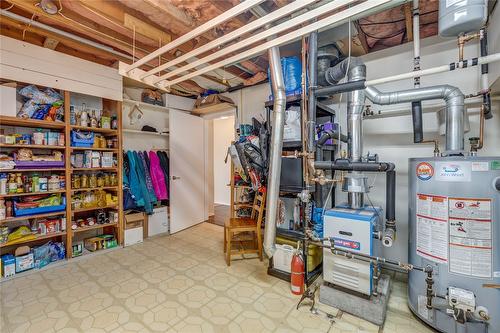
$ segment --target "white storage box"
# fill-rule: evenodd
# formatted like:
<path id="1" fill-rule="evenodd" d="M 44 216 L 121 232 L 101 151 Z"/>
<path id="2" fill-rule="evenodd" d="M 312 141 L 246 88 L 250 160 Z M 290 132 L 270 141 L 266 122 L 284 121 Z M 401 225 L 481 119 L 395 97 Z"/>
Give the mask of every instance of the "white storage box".
<path id="1" fill-rule="evenodd" d="M 2 115 L 7 116 L 16 117 L 17 111 L 16 92 L 16 88 L 2 85 L 0 88 L 0 102 L 1 100 L 0 106 Z"/>
<path id="2" fill-rule="evenodd" d="M 152 215 L 148 216 L 148 237 L 150 237 L 158 234 L 167 233 L 169 230 L 168 211 L 168 207 L 161 207 L 159 208 L 155 208 Z"/>
<path id="3" fill-rule="evenodd" d="M 143 226 L 139 227 L 128 229 L 124 231 L 124 246 L 130 246 L 138 243 L 142 243 L 143 241 Z"/>
<path id="4" fill-rule="evenodd" d="M 294 249 L 292 246 L 285 244 L 277 244 L 275 253 L 273 256 L 273 268 L 289 273 L 291 273 L 291 263 L 293 255 Z"/>

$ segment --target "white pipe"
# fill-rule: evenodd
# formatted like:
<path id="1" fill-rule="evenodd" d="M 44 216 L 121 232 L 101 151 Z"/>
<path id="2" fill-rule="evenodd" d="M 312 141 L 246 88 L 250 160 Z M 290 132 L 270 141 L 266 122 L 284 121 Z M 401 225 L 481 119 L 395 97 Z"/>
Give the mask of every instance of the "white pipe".
<path id="1" fill-rule="evenodd" d="M 181 74 L 199 66 L 204 64 L 208 64 L 214 60 L 228 55 L 233 52 L 253 44 L 270 36 L 276 35 L 293 27 L 311 20 L 325 13 L 330 12 L 343 6 L 355 2 L 354 0 L 337 0 L 327 3 L 322 6 L 298 16 L 283 23 L 258 33 L 218 51 L 211 54 L 170 72 L 160 77 L 156 78 L 153 82 L 156 83 Z"/>
<path id="2" fill-rule="evenodd" d="M 282 45 L 315 31 L 331 26 L 337 26 L 344 23 L 350 18 L 357 15 L 361 16 L 378 9 L 383 9 L 380 7 L 393 7 L 406 1 L 402 0 L 370 0 L 357 5 L 298 29 L 287 34 L 276 38 L 251 49 L 247 50 L 236 55 L 208 66 L 201 70 L 196 71 L 169 82 L 161 82 L 161 86 L 165 87 L 176 84 L 208 72 L 251 57 L 263 52 L 272 47 Z"/>
<path id="3" fill-rule="evenodd" d="M 252 7 L 261 3 L 265 0 L 246 0 L 212 19 L 208 21 L 189 32 L 183 35 L 160 48 L 140 59 L 128 67 L 128 72 L 143 65 L 150 61 L 155 59 L 165 53 L 189 41 L 211 29 L 225 21 L 245 12 Z"/>
<path id="4" fill-rule="evenodd" d="M 278 19 L 284 16 L 294 12 L 316 1 L 317 0 L 297 0 L 267 15 L 249 23 L 227 34 L 195 49 L 162 65 L 155 68 L 141 75 L 140 79 L 147 77 L 176 65 L 198 55 L 211 50 L 218 46 L 229 42 L 241 36 Z"/>
<path id="5" fill-rule="evenodd" d="M 413 71 L 420 71 L 420 31 L 419 8 L 419 0 L 413 0 L 413 35 L 414 57 L 414 66 Z M 419 89 L 420 85 L 420 77 L 414 77 L 414 87 Z"/>
<path id="6" fill-rule="evenodd" d="M 427 69 L 400 74 L 395 75 L 383 78 L 376 79 L 365 81 L 365 87 L 377 85 L 384 83 L 402 80 L 423 76 L 435 74 L 444 72 L 451 71 L 450 65 L 452 64 L 454 65 L 454 69 L 462 68 L 466 68 L 473 67 L 471 64 L 472 60 L 469 58 L 467 67 L 464 66 L 464 61 L 449 64 L 449 65 L 443 65 Z M 500 53 L 496 53 L 485 57 L 481 57 L 477 58 L 477 65 L 478 65 L 500 61 Z"/>

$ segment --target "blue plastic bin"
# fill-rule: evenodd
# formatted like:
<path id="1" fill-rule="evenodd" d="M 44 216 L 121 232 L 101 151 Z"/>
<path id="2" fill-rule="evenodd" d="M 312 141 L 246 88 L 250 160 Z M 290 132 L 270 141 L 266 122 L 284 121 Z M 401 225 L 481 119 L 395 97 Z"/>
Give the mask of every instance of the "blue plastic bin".
<path id="1" fill-rule="evenodd" d="M 71 146 L 74 147 L 79 147 L 90 148 L 93 146 L 94 142 L 94 132 L 88 131 L 90 132 L 78 131 L 71 131 Z"/>

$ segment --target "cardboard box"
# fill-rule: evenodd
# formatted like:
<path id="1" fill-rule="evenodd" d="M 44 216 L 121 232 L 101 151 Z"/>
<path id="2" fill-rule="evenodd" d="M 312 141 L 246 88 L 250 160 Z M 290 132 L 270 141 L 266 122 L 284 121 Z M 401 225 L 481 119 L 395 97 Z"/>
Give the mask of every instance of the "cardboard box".
<path id="1" fill-rule="evenodd" d="M 211 106 L 219 104 L 224 103 L 234 104 L 233 100 L 227 97 L 217 94 L 214 94 L 203 97 L 200 97 L 196 100 L 194 109 L 200 109 Z"/>
<path id="2" fill-rule="evenodd" d="M 34 266 L 34 258 L 33 253 L 29 253 L 24 255 L 15 257 L 15 267 L 16 273 L 19 273 L 33 268 Z"/>
<path id="3" fill-rule="evenodd" d="M 124 231 L 124 246 L 129 246 L 143 242 L 143 226 L 139 226 L 134 228 L 129 228 Z"/>
<path id="4" fill-rule="evenodd" d="M 15 265 L 15 257 L 10 254 L 6 254 L 1 257 L 2 267 L 2 275 L 3 277 L 7 277 L 14 276 L 16 272 Z"/>

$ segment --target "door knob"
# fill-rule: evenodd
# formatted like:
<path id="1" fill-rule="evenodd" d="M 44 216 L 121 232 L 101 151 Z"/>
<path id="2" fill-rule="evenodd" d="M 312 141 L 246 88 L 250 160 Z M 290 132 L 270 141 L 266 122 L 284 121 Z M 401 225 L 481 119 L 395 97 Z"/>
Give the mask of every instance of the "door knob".
<path id="1" fill-rule="evenodd" d="M 182 178 L 177 176 L 172 176 L 172 180 L 176 180 Z"/>

